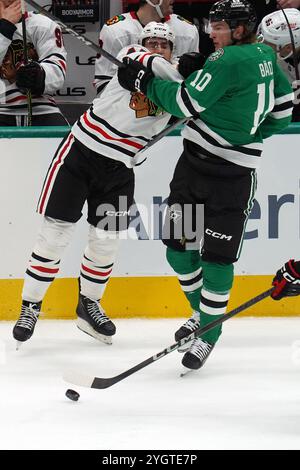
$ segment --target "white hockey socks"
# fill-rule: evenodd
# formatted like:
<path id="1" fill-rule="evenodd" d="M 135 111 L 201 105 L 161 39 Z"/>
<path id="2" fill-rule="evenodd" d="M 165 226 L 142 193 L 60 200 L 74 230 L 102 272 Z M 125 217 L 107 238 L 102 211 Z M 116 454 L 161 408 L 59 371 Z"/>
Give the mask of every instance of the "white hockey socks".
<path id="1" fill-rule="evenodd" d="M 107 283 L 111 274 L 119 244 L 118 234 L 115 232 L 109 232 L 90 226 L 88 245 L 85 250 L 81 266 L 80 276 L 81 294 L 91 299 L 96 300 L 101 299 Z"/>

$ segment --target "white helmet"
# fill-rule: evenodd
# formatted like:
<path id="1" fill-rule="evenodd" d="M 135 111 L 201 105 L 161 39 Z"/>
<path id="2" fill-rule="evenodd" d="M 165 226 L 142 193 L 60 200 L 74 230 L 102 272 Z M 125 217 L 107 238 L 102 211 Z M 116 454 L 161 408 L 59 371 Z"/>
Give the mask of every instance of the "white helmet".
<path id="1" fill-rule="evenodd" d="M 145 39 L 154 37 L 166 39 L 166 40 L 171 42 L 173 47 L 174 47 L 175 41 L 175 36 L 171 29 L 170 28 L 166 23 L 160 23 L 152 21 L 147 24 L 143 29 L 140 38 L 140 42 L 142 45 Z"/>
<path id="2" fill-rule="evenodd" d="M 258 34 L 262 36 L 263 40 L 276 46 L 277 52 L 283 47 L 291 43 L 290 30 L 285 17 L 282 11 L 278 10 L 264 17 L 258 28 Z M 284 10 L 288 20 L 293 35 L 296 48 L 300 46 L 300 12 L 294 8 L 288 8 Z M 287 56 L 283 58 L 285 59 L 291 56 L 292 52 Z"/>

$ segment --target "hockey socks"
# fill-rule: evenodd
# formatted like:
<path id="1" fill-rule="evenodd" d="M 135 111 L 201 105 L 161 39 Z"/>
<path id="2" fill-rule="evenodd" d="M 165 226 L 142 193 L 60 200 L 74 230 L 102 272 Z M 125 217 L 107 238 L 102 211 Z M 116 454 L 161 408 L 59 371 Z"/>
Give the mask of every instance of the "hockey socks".
<path id="1" fill-rule="evenodd" d="M 168 261 L 170 265 L 176 273 L 182 289 L 188 300 L 193 310 L 199 310 L 200 292 L 202 284 L 202 274 L 201 259 L 199 251 L 195 250 L 180 252 L 168 247 L 166 255 Z"/>
<path id="2" fill-rule="evenodd" d="M 202 261 L 203 271 L 203 287 L 201 291 L 200 304 L 199 308 L 200 312 L 200 322 L 202 327 L 221 317 L 225 314 L 229 298 L 229 292 L 232 286 L 233 280 L 233 264 L 221 264 L 204 261 Z M 221 325 L 205 333 L 200 337 L 205 341 L 211 344 L 215 344 L 223 330 Z"/>
<path id="3" fill-rule="evenodd" d="M 214 263 L 202 260 L 199 251 L 195 250 L 191 250 L 180 252 L 167 247 L 167 260 L 177 274 L 181 286 L 195 314 L 176 332 L 175 337 L 176 341 L 180 339 L 200 326 L 203 327 L 225 314 L 229 298 L 229 292 L 232 286 L 233 280 L 233 264 L 224 264 Z M 201 338 L 211 344 L 215 344 L 219 337 L 223 328 L 219 326 L 202 335 Z M 199 313 L 199 321 L 195 316 Z"/>
<path id="4" fill-rule="evenodd" d="M 24 280 L 24 285 L 22 294 L 22 298 L 28 301 L 35 302 L 40 302 L 44 297 L 49 286 L 56 276 L 59 270 L 60 260 L 54 259 L 45 258 L 33 252 L 29 260 L 29 261 Z"/>

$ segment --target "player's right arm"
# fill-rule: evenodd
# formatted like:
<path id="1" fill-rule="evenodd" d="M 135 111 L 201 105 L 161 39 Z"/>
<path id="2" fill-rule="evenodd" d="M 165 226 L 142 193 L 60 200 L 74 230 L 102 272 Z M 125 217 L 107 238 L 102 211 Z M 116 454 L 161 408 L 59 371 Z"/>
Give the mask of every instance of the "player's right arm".
<path id="1" fill-rule="evenodd" d="M 179 118 L 199 117 L 199 113 L 210 107 L 223 96 L 230 85 L 231 79 L 230 64 L 221 59 L 217 61 L 213 60 L 207 60 L 203 68 L 190 75 L 187 79 L 180 83 L 176 83 L 155 78 L 150 81 L 147 88 L 147 97 L 153 101 L 157 105 L 164 109 L 171 114 Z"/>

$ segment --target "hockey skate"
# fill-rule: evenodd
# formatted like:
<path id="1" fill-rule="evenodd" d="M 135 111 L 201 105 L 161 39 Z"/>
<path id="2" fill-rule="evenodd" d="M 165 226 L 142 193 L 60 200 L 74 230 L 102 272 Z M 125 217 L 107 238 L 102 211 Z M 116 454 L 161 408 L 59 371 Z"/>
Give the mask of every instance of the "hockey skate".
<path id="1" fill-rule="evenodd" d="M 77 327 L 82 331 L 98 340 L 99 340 L 107 344 L 112 344 L 112 336 L 116 333 L 116 328 L 114 324 L 106 315 L 104 311 L 100 305 L 98 301 L 93 300 L 81 294 L 79 296 L 79 300 L 76 311 L 78 317 L 77 322 Z"/>
<path id="2" fill-rule="evenodd" d="M 198 311 L 194 311 L 192 317 L 187 320 L 175 333 L 175 341 L 177 342 L 189 335 L 195 331 L 200 327 L 200 315 Z M 179 348 L 178 347 L 178 352 L 182 353 L 188 351 L 191 345 L 193 340 L 192 340 L 190 341 L 189 341 Z"/>
<path id="3" fill-rule="evenodd" d="M 182 359 L 182 363 L 185 368 L 189 370 L 196 370 L 202 367 L 206 361 L 213 349 L 215 345 L 205 341 L 200 338 L 194 339 L 190 348 L 184 355 Z M 184 373 L 180 375 L 185 375 Z"/>
<path id="4" fill-rule="evenodd" d="M 17 343 L 17 348 L 19 350 L 20 344 L 30 339 L 34 331 L 35 326 L 39 316 L 42 302 L 38 302 L 36 303 L 23 300 L 21 310 L 20 316 L 18 320 L 13 329 L 13 336 Z"/>

